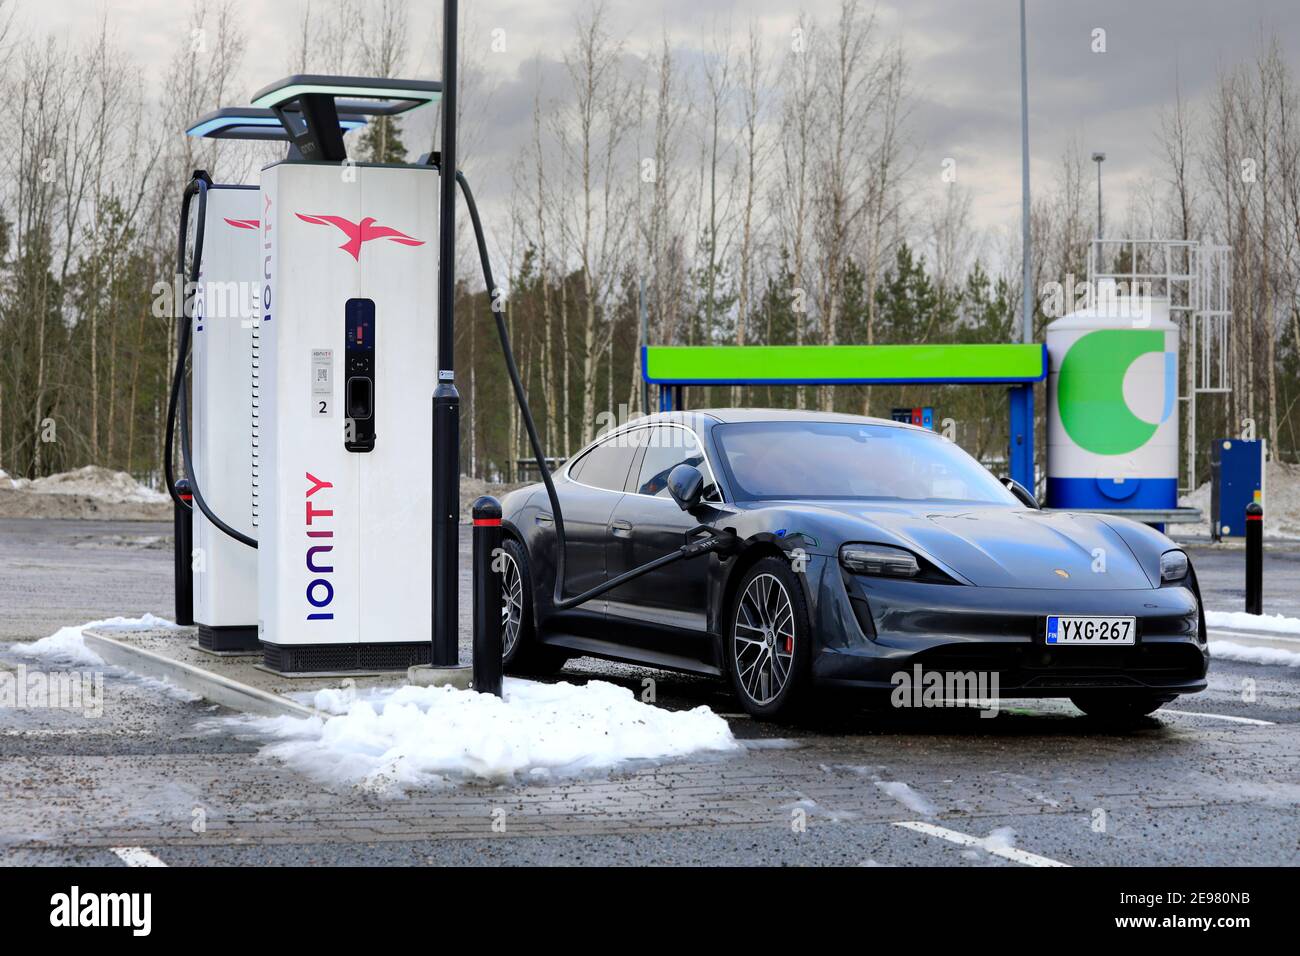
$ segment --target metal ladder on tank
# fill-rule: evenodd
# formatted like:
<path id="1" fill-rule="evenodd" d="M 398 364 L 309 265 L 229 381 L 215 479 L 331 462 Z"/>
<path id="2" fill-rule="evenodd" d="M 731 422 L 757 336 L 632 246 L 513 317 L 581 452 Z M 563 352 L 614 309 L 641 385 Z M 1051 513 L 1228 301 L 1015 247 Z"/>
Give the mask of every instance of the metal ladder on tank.
<path id="1" fill-rule="evenodd" d="M 1152 297 L 1168 297 L 1171 317 L 1180 328 L 1180 360 L 1185 373 L 1179 383 L 1178 405 L 1185 410 L 1184 445 L 1186 484 L 1180 483 L 1180 495 L 1196 489 L 1197 396 L 1209 394 L 1225 394 L 1230 391 L 1228 360 L 1229 323 L 1232 315 L 1230 247 L 1196 240 L 1146 239 L 1101 239 L 1090 241 L 1087 262 L 1090 295 L 1095 297 L 1099 282 L 1126 283 L 1131 294 L 1135 287 L 1145 288 Z"/>

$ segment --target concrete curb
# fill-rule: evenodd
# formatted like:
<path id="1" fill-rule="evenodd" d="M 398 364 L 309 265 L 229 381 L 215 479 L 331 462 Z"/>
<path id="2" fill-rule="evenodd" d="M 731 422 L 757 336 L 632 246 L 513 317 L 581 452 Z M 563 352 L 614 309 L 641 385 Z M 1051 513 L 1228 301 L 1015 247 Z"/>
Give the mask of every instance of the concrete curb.
<path id="1" fill-rule="evenodd" d="M 472 689 L 472 666 L 462 665 L 454 667 L 436 667 L 426 664 L 409 667 L 407 673 L 407 679 L 410 684 L 421 687 L 449 685 L 464 690 Z"/>
<path id="2" fill-rule="evenodd" d="M 238 710 L 266 716 L 328 717 L 315 709 L 276 694 L 253 687 L 184 662 L 178 661 L 139 647 L 130 645 L 93 630 L 85 630 L 83 636 L 87 647 L 102 657 L 107 663 L 122 667 L 140 675 L 170 682 L 215 703 Z"/>

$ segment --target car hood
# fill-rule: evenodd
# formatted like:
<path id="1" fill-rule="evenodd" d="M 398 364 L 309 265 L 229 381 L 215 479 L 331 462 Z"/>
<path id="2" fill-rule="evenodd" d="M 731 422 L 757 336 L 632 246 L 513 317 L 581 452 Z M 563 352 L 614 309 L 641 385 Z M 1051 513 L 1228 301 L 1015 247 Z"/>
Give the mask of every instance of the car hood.
<path id="1" fill-rule="evenodd" d="M 1118 530 L 1096 515 L 998 507 L 953 507 L 920 503 L 912 505 L 816 502 L 814 508 L 829 520 L 833 512 L 840 520 L 833 521 L 841 541 L 858 540 L 899 545 L 918 552 L 942 568 L 978 586 L 1012 588 L 1046 588 L 1066 590 L 1148 589 L 1155 586 Z"/>

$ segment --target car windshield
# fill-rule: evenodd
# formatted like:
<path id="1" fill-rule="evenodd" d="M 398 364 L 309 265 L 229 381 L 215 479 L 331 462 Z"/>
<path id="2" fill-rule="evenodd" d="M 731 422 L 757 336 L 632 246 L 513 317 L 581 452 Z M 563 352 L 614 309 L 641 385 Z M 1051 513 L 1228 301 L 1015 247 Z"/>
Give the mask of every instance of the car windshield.
<path id="1" fill-rule="evenodd" d="M 841 498 L 1019 505 L 1018 500 L 987 470 L 955 444 L 933 433 L 900 427 L 862 423 L 782 421 L 724 424 L 713 429 L 725 471 L 738 500 Z"/>

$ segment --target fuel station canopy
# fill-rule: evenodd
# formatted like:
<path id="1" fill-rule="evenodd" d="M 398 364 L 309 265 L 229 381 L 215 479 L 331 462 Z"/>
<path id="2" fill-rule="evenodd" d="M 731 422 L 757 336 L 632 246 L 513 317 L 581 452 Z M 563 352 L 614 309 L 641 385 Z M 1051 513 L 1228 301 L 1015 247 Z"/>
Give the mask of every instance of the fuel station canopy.
<path id="1" fill-rule="evenodd" d="M 664 385 L 815 385 L 840 384 L 1029 384 L 1047 377 L 1047 353 L 1044 344 L 993 344 L 970 344 L 790 346 L 643 346 L 642 371 L 648 383 Z"/>
<path id="2" fill-rule="evenodd" d="M 642 346 L 642 373 L 646 382 L 660 386 L 660 411 L 683 407 L 683 386 L 898 384 L 1002 384 L 1010 386 L 1009 469 L 1012 478 L 1031 490 L 1035 484 L 1033 445 L 1033 385 L 1048 376 L 1048 350 L 1043 343 L 993 343 L 979 344 L 743 346 Z"/>

